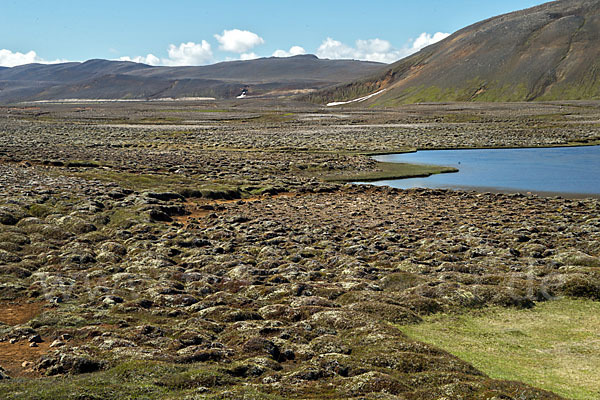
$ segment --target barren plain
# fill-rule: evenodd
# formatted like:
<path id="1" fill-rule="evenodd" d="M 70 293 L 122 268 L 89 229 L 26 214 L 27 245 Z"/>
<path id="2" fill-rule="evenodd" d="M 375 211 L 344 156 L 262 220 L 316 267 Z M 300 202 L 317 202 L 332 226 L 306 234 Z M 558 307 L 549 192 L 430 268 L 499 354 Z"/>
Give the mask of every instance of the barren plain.
<path id="1" fill-rule="evenodd" d="M 600 200 L 420 189 L 404 190 L 352 185 L 343 182 L 444 173 L 444 168 L 378 164 L 368 155 L 424 149 L 586 145 L 600 142 L 600 102 L 484 104 L 420 104 L 389 109 L 329 108 L 292 102 L 250 99 L 236 102 L 31 104 L 0 108 L 0 398 L 7 399 L 481 399 L 562 399 L 536 385 L 496 379 L 444 350 L 409 338 L 402 328 L 439 314 L 463 314 L 492 307 L 523 309 L 566 296 L 600 302 Z"/>

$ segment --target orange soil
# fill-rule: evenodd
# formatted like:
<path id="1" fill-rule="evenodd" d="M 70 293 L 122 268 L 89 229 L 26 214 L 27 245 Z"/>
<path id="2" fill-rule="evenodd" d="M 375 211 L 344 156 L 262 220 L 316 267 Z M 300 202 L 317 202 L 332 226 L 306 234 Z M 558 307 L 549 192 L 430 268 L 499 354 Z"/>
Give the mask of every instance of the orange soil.
<path id="1" fill-rule="evenodd" d="M 173 217 L 174 221 L 182 224 L 185 226 L 189 225 L 191 220 L 203 218 L 215 211 L 202 209 L 201 206 L 211 205 L 230 204 L 240 202 L 240 201 L 245 203 L 259 201 L 269 198 L 271 199 L 284 197 L 289 198 L 297 196 L 299 194 L 286 192 L 272 195 L 252 197 L 243 199 L 225 200 L 220 200 L 208 201 L 204 200 L 198 201 L 189 201 L 185 203 L 185 207 L 190 214 L 183 216 L 179 216 Z"/>
<path id="2" fill-rule="evenodd" d="M 0 322 L 9 325 L 17 325 L 25 323 L 32 319 L 41 312 L 44 303 L 26 303 L 20 304 L 10 303 L 0 303 Z"/>
<path id="3" fill-rule="evenodd" d="M 39 361 L 40 357 L 48 352 L 50 343 L 47 342 L 39 343 L 37 347 L 29 347 L 30 343 L 26 340 L 22 340 L 14 344 L 7 342 L 0 342 L 0 364 L 7 372 L 9 376 L 16 377 L 32 377 L 40 375 L 31 369 L 31 366 L 22 366 L 23 362 L 27 362 L 34 363 Z M 27 322 L 39 314 L 42 310 L 44 303 L 24 303 L 22 304 L 11 302 L 0 303 L 0 322 L 9 325 L 19 325 Z"/>
<path id="4" fill-rule="evenodd" d="M 31 369 L 33 365 L 39 361 L 40 357 L 47 353 L 49 349 L 50 343 L 46 341 L 37 345 L 40 347 L 29 347 L 30 343 L 26 340 L 22 340 L 14 344 L 10 344 L 9 342 L 0 342 L 0 364 L 7 372 L 10 377 L 35 377 L 40 375 L 39 373 Z M 24 362 L 29 362 L 31 365 L 22 366 Z"/>

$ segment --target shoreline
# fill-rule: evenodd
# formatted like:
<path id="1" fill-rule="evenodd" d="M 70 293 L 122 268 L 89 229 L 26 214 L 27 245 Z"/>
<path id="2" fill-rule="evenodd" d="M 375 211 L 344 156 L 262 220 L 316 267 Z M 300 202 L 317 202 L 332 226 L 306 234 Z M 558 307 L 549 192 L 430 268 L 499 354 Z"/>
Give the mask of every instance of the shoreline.
<path id="1" fill-rule="evenodd" d="M 372 157 L 383 155 L 408 154 L 413 153 L 430 151 L 453 150 L 461 151 L 464 150 L 500 150 L 507 149 L 505 150 L 526 149 L 547 149 L 562 148 L 587 147 L 600 146 L 600 140 L 587 143 L 572 143 L 552 145 L 530 146 L 494 146 L 486 147 L 482 146 L 462 147 L 435 147 L 423 149 L 415 148 L 408 149 L 405 151 L 390 151 L 358 152 L 360 154 Z"/>
<path id="2" fill-rule="evenodd" d="M 362 182 L 352 182 L 352 184 L 363 186 L 367 186 L 388 187 L 400 190 L 427 189 L 428 190 L 446 190 L 458 192 L 493 193 L 492 194 L 522 195 L 528 197 L 554 198 L 573 199 L 600 199 L 600 194 L 593 194 L 569 192 L 546 191 L 524 190 L 506 188 L 494 187 L 459 186 L 449 187 L 429 187 L 407 188 L 406 189 L 393 187 L 388 185 L 376 185 L 377 181 L 373 181 L 369 182 L 366 181 Z M 400 178 L 403 179 L 411 179 L 409 178 Z"/>
<path id="3" fill-rule="evenodd" d="M 532 190 L 504 187 L 486 186 L 453 185 L 449 185 L 446 187 L 422 187 L 428 189 L 442 189 L 464 191 L 472 191 L 482 193 L 488 192 L 493 193 L 535 195 L 541 197 L 560 197 L 569 199 L 600 198 L 600 193 L 592 193 L 570 192 L 554 191 Z M 402 164 L 427 167 L 452 168 L 448 166 L 433 164 L 407 163 L 403 163 L 391 161 L 379 161 L 375 157 L 381 155 L 398 155 L 414 153 L 421 151 L 435 151 L 473 150 L 493 150 L 510 149 L 514 150 L 523 149 L 545 149 L 564 148 L 581 147 L 600 146 L 599 144 L 585 144 L 583 145 L 546 146 L 542 147 L 515 147 L 485 148 L 457 148 L 417 150 L 398 153 L 394 153 L 370 155 L 370 158 L 380 163 Z M 386 186 L 393 187 L 389 185 L 377 185 L 378 182 L 394 181 L 399 180 L 417 178 L 426 178 L 435 174 L 424 174 L 420 176 L 410 176 L 394 178 L 376 179 L 369 180 L 363 179 L 352 182 L 353 184 L 364 185 Z M 457 173 L 461 170 L 455 168 L 455 171 L 444 171 L 438 173 Z"/>

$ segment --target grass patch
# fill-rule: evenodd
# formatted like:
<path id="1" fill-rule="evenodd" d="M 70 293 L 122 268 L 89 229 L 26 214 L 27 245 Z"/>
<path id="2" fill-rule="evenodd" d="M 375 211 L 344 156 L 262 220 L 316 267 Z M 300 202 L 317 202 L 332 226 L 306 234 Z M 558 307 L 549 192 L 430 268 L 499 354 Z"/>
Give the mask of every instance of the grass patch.
<path id="1" fill-rule="evenodd" d="M 239 189 L 236 184 L 232 184 L 208 182 L 200 182 L 194 179 L 180 176 L 176 174 L 140 174 L 114 171 L 94 170 L 76 172 L 70 174 L 75 176 L 90 180 L 98 180 L 108 182 L 114 182 L 126 188 L 138 191 L 174 191 L 179 193 L 186 197 L 228 198 L 238 196 Z"/>
<path id="2" fill-rule="evenodd" d="M 247 399 L 282 400 L 278 396 L 266 394 L 247 386 L 240 387 L 233 386 L 240 383 L 240 379 L 232 376 L 217 366 L 204 363 L 187 365 L 177 365 L 164 362 L 150 361 L 132 361 L 119 364 L 106 371 L 91 374 L 37 379 L 14 379 L 0 382 L 0 399 L 7 400 L 70 400 L 77 399 L 94 400 L 117 399 L 137 400 L 211 399 Z M 197 389 L 201 387 L 209 388 L 209 393 L 199 394 Z"/>
<path id="3" fill-rule="evenodd" d="M 587 300 L 562 299 L 557 301 L 543 303 L 530 310 L 520 310 L 501 308 L 491 308 L 480 312 L 463 315 L 438 315 L 426 318 L 424 322 L 418 325 L 398 326 L 410 337 L 437 346 L 469 362 L 492 378 L 519 381 L 554 392 L 571 399 L 585 399 L 600 398 L 600 334 L 598 330 L 600 323 L 600 302 Z"/>
<path id="4" fill-rule="evenodd" d="M 226 199 L 236 199 L 264 194 L 275 194 L 284 190 L 269 185 L 261 186 L 243 186 L 241 182 L 229 181 L 200 181 L 193 178 L 180 176 L 176 174 L 142 174 L 97 169 L 69 173 L 71 175 L 90 180 L 98 180 L 106 182 L 114 182 L 125 188 L 137 191 L 170 191 L 178 193 L 187 198 Z M 116 216 L 117 221 L 135 218 L 135 211 L 125 209 L 121 214 Z"/>
<path id="5" fill-rule="evenodd" d="M 107 371 L 93 374 L 87 374 L 71 377 L 57 378 L 12 380 L 0 383 L 0 398 L 8 400 L 24 399 L 47 400 L 72 399 L 87 399 L 91 400 L 112 399 L 155 399 L 164 398 L 165 395 L 174 391 L 161 385 L 159 381 L 167 376 L 181 372 L 183 368 L 162 363 L 142 361 L 136 361 L 122 364 Z"/>
<path id="6" fill-rule="evenodd" d="M 402 179 L 406 178 L 427 177 L 434 174 L 445 173 L 458 172 L 458 169 L 451 167 L 428 165 L 401 163 L 377 162 L 377 170 L 352 175 L 330 176 L 325 178 L 326 181 L 333 182 L 369 182 L 383 180 Z"/>

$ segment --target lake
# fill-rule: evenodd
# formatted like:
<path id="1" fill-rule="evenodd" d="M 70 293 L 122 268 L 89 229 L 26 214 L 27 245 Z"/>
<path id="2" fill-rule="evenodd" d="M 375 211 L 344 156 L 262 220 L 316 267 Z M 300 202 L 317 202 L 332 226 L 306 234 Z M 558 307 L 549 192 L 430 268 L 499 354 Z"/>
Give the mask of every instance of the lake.
<path id="1" fill-rule="evenodd" d="M 580 147 L 509 149 L 438 150 L 420 151 L 412 153 L 376 156 L 377 161 L 452 166 L 459 169 L 458 173 L 439 174 L 424 178 L 379 181 L 368 184 L 383 185 L 404 189 L 419 187 L 482 190 L 495 190 L 507 192 L 538 192 L 584 194 L 600 195 L 600 146 L 586 146 Z"/>

